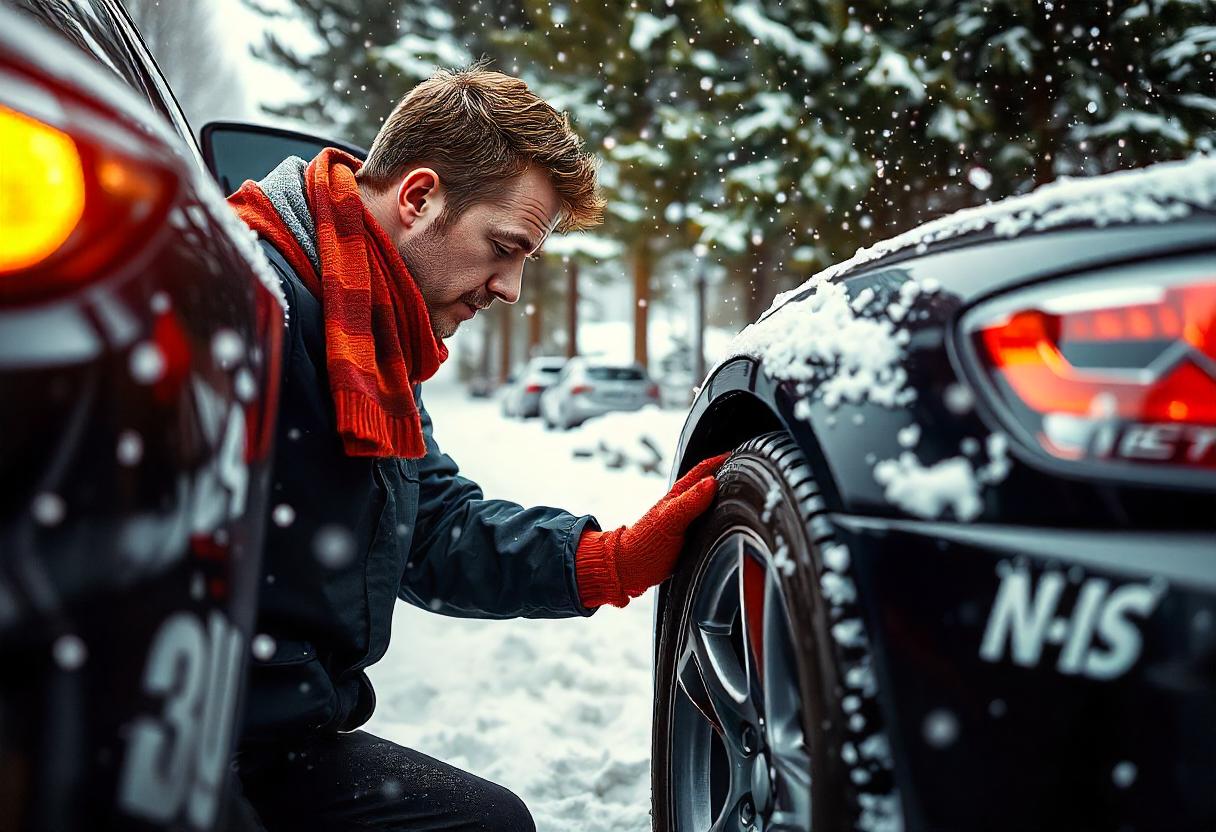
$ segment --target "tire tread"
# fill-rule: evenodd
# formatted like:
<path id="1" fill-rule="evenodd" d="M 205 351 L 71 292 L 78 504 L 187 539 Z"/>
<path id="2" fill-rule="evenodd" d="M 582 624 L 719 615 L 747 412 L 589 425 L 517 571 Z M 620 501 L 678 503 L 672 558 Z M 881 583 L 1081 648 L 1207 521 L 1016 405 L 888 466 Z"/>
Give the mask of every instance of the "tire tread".
<path id="1" fill-rule="evenodd" d="M 730 458 L 727 464 L 753 456 L 761 458 L 779 478 L 814 550 L 820 551 L 838 543 L 826 500 L 800 445 L 787 431 L 775 431 L 754 437 L 741 444 Z M 869 782 L 864 786 L 846 780 L 838 784 L 839 794 L 850 808 L 842 810 L 853 816 L 851 821 L 844 821 L 840 828 L 852 828 L 862 813 L 859 795 L 866 794 L 897 803 L 891 760 L 869 761 Z M 825 718 L 835 723 L 829 747 L 839 750 L 841 741 L 857 746 L 865 737 L 882 732 L 882 716 L 875 694 L 870 694 L 863 705 L 865 716 L 865 731 L 855 731 L 849 727 L 847 715 L 836 706 Z M 870 640 L 867 632 L 857 645 L 846 646 L 832 639 L 828 649 L 836 657 L 830 660 L 836 668 L 838 695 L 844 696 L 844 670 L 874 664 L 869 650 Z M 822 611 L 830 628 L 848 618 L 865 618 L 857 601 Z M 818 556 L 813 555 L 809 577 L 813 584 L 808 590 L 818 599 L 820 579 L 826 568 Z M 660 825 L 668 820 L 662 812 L 654 811 L 655 832 L 669 832 Z M 660 609 L 660 616 L 672 614 L 669 610 Z M 655 794 L 662 784 L 655 779 Z M 665 599 L 665 608 L 671 604 L 669 594 Z M 816 603 L 824 606 L 820 598 Z"/>

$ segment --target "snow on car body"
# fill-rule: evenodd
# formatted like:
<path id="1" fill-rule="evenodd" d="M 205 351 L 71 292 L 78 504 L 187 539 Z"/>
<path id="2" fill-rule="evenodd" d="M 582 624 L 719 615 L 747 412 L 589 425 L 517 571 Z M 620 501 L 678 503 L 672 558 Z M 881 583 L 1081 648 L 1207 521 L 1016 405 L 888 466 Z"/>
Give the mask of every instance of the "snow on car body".
<path id="1" fill-rule="evenodd" d="M 769 823 L 852 824 L 863 829 L 1201 828 L 1216 821 L 1216 677 L 1216 510 L 1216 160 L 1200 159 L 1044 187 L 1035 193 L 946 217 L 871 248 L 781 296 L 706 379 L 684 429 L 673 477 L 709 455 L 744 446 L 724 475 L 723 523 L 711 522 L 659 604 L 655 766 L 656 818 L 681 824 L 717 799 Z M 703 601 L 716 580 L 736 581 L 741 590 L 733 609 L 746 644 L 736 681 L 750 679 L 738 696 L 764 699 L 765 654 L 773 607 L 789 632 L 788 682 L 800 699 L 810 786 L 787 772 L 806 760 L 772 742 L 749 755 L 721 739 L 728 719 L 715 717 L 714 686 L 730 691 L 729 655 L 713 637 L 731 625 L 719 592 L 712 615 Z M 735 772 L 717 796 L 687 771 L 714 759 L 695 723 L 700 712 Z M 729 542 L 739 548 L 733 573 L 714 552 Z M 785 505 L 771 506 L 771 488 L 781 488 Z"/>

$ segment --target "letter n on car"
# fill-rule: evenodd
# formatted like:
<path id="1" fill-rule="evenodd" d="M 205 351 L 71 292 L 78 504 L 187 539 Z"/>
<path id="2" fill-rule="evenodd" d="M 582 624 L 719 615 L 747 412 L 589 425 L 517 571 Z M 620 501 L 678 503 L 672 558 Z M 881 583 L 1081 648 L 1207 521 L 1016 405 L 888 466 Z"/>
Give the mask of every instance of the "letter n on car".
<path id="1" fill-rule="evenodd" d="M 1081 582 L 1070 610 L 1063 607 L 1069 581 L 1063 572 L 1049 570 L 1036 577 L 1026 567 L 1002 563 L 998 568 L 1000 584 L 988 618 L 979 653 L 983 660 L 997 664 L 1007 657 L 1018 666 L 1032 668 L 1040 665 L 1047 645 L 1060 648 L 1054 665 L 1060 673 L 1107 681 L 1125 674 L 1140 657 L 1144 641 L 1138 624 L 1152 614 L 1165 592 L 1155 584 L 1129 583 L 1112 589 L 1110 580 L 1091 576 Z"/>

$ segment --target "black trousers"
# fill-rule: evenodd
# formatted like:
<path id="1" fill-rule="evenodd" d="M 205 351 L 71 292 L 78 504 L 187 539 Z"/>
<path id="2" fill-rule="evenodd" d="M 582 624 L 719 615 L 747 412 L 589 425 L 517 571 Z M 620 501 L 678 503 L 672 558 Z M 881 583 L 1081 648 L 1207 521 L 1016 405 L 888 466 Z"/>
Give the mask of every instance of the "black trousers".
<path id="1" fill-rule="evenodd" d="M 449 830 L 453 832 L 535 832 L 534 822 L 524 803 L 508 789 L 408 748 L 359 730 L 351 733 L 319 736 L 299 745 L 240 751 L 236 761 L 240 793 L 233 796 L 228 829 L 255 832 L 337 832 L 341 830 L 377 830 L 384 832 L 411 830 Z"/>

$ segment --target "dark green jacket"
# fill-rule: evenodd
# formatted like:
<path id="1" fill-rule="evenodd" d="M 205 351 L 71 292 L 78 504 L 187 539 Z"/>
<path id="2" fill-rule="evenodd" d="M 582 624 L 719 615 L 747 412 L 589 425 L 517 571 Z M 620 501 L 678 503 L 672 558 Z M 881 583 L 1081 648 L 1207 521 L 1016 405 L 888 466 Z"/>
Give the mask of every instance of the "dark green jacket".
<path id="1" fill-rule="evenodd" d="M 268 520 L 257 630 L 275 640 L 273 656 L 253 659 L 246 702 L 244 741 L 279 740 L 313 731 L 351 730 L 369 719 L 376 699 L 364 670 L 383 656 L 388 646 L 394 604 L 398 598 L 445 615 L 486 618 L 554 618 L 590 615 L 578 598 L 573 557 L 582 531 L 596 521 L 549 507 L 525 508 L 507 501 L 485 499 L 477 484 L 459 475 L 457 464 L 439 449 L 417 386 L 414 394 L 422 415 L 427 454 L 419 460 L 346 457 L 338 433 L 325 365 L 324 324 L 320 306 L 280 255 L 263 243 L 282 279 L 289 308 L 289 326 L 285 339 L 271 506 L 283 506 Z"/>

